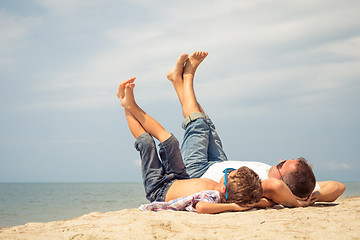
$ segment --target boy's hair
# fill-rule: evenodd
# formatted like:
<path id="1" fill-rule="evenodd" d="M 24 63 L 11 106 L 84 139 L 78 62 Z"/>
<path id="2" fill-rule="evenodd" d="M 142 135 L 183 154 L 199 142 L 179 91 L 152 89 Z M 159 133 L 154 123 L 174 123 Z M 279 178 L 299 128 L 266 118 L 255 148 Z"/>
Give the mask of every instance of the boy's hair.
<path id="1" fill-rule="evenodd" d="M 284 183 L 289 187 L 293 194 L 301 198 L 307 197 L 311 194 L 315 187 L 316 183 L 315 175 L 314 174 L 311 167 L 305 159 L 301 157 L 302 158 L 295 159 L 299 161 L 298 162 L 295 170 L 285 174 L 284 179 Z"/>
<path id="2" fill-rule="evenodd" d="M 222 198 L 221 202 L 226 203 L 235 203 L 239 205 L 251 204 L 259 201 L 262 197 L 263 190 L 261 185 L 261 181 L 259 177 L 253 170 L 249 168 L 244 166 L 244 167 L 239 168 L 235 175 L 228 177 L 227 189 L 228 191 L 228 199 Z"/>

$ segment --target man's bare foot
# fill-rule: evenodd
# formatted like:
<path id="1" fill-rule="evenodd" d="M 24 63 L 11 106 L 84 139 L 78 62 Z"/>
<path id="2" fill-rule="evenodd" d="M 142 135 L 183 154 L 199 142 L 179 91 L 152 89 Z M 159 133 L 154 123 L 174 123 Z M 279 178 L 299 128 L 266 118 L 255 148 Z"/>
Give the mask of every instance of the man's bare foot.
<path id="1" fill-rule="evenodd" d="M 183 73 L 183 75 L 189 74 L 194 75 L 198 66 L 199 66 L 201 62 L 205 59 L 208 54 L 208 52 L 195 52 L 191 54 L 189 58 L 186 62 Z"/>
<path id="2" fill-rule="evenodd" d="M 183 115 L 185 119 L 190 114 L 196 112 L 200 112 L 204 113 L 203 109 L 201 107 L 196 98 L 193 83 L 194 77 L 195 71 L 196 73 L 197 68 L 200 64 L 206 57 L 209 54 L 206 52 L 195 52 L 190 55 L 190 56 L 185 65 L 183 75 L 182 102 L 181 100 Z"/>
<path id="3" fill-rule="evenodd" d="M 126 109 L 135 104 L 136 104 L 133 93 L 133 90 L 135 86 L 134 82 L 136 78 L 134 77 L 132 78 L 131 78 L 122 82 L 119 86 L 117 94 L 121 102 L 121 105 Z"/>
<path id="4" fill-rule="evenodd" d="M 170 70 L 167 74 L 167 78 L 173 83 L 174 83 L 177 81 L 182 81 L 182 77 L 184 68 L 184 64 L 188 59 L 188 54 L 184 53 L 177 59 L 177 60 L 174 68 Z"/>

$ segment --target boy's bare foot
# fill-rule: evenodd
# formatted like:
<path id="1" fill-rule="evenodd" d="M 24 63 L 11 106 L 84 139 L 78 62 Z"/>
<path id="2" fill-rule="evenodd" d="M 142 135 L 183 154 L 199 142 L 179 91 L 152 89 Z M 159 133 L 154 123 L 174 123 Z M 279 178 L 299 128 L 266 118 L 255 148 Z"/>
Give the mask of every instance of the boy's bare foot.
<path id="1" fill-rule="evenodd" d="M 173 84 L 177 81 L 182 81 L 182 77 L 184 68 L 184 64 L 188 59 L 188 54 L 184 53 L 177 59 L 175 67 L 172 69 L 167 73 L 167 77 Z"/>
<path id="2" fill-rule="evenodd" d="M 185 65 L 183 73 L 183 75 L 189 74 L 194 75 L 198 66 L 199 66 L 201 62 L 205 59 L 208 54 L 208 52 L 195 52 L 191 54 L 188 60 Z"/>
<path id="3" fill-rule="evenodd" d="M 135 104 L 136 104 L 133 93 L 133 90 L 135 86 L 134 82 L 136 78 L 134 77 L 132 78 L 131 78 L 122 82 L 119 86 L 117 94 L 121 102 L 121 105 L 126 109 Z"/>
<path id="4" fill-rule="evenodd" d="M 135 98 L 134 97 L 133 90 L 135 86 L 135 84 L 133 83 L 127 83 L 125 86 L 125 96 L 121 101 L 121 105 L 126 109 L 130 109 L 130 107 L 136 106 Z"/>
<path id="5" fill-rule="evenodd" d="M 120 84 L 118 88 L 117 95 L 120 100 L 125 97 L 125 88 L 126 84 L 131 83 L 133 83 L 135 81 L 136 77 L 132 77 L 132 78 L 125 80 L 122 82 Z"/>

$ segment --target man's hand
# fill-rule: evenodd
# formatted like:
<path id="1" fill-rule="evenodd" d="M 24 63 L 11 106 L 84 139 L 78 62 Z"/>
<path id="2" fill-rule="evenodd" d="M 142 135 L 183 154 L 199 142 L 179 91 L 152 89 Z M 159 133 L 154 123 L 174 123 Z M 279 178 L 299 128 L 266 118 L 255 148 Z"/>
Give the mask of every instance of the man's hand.
<path id="1" fill-rule="evenodd" d="M 307 198 L 299 198 L 295 196 L 284 182 L 280 180 L 274 178 L 270 178 L 262 181 L 263 193 L 263 197 L 265 197 L 276 203 L 278 203 L 288 207 L 303 207 L 313 203 L 317 198 L 317 196 L 314 198 L 311 196 Z"/>
<path id="2" fill-rule="evenodd" d="M 305 198 L 300 198 L 294 195 L 294 197 L 298 200 L 300 207 L 305 207 L 310 205 L 316 202 L 317 200 L 317 196 L 313 194 L 312 193 L 309 197 Z"/>
<path id="3" fill-rule="evenodd" d="M 313 192 L 311 196 L 310 206 L 312 204 L 313 204 L 319 200 L 320 194 L 317 190 L 316 192 Z"/>

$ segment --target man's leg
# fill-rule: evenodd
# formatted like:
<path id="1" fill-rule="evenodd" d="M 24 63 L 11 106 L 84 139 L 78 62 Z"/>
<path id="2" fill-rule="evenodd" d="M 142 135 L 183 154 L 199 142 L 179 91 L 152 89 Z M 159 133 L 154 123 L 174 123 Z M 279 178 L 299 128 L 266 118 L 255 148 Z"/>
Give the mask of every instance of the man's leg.
<path id="1" fill-rule="evenodd" d="M 185 119 L 183 126 L 185 130 L 184 141 L 182 147 L 182 151 L 184 158 L 187 167 L 194 171 L 190 172 L 196 177 L 201 177 L 213 163 L 228 160 L 222 147 L 221 141 L 216 131 L 213 123 L 205 113 L 203 109 L 197 100 L 195 93 L 193 84 L 195 72 L 200 64 L 206 57 L 209 53 L 205 52 L 196 52 L 191 55 L 186 63 L 183 74 L 184 83 L 183 94 L 184 98 L 183 111 Z M 194 142 L 198 142 L 198 144 L 207 144 L 207 163 L 199 163 L 198 158 L 204 154 L 199 153 L 199 150 L 194 149 Z M 197 116 L 202 119 L 197 120 Z M 205 148 L 203 148 L 204 153 Z"/>
<path id="2" fill-rule="evenodd" d="M 179 100 L 182 105 L 183 93 L 183 71 L 185 62 L 188 60 L 188 54 L 185 53 L 181 55 L 180 56 L 177 60 L 174 68 L 170 70 L 167 74 L 167 77 L 174 86 L 175 89 Z"/>
<path id="3" fill-rule="evenodd" d="M 183 73 L 183 102 L 182 107 L 184 118 L 188 117 L 191 113 L 199 112 L 204 113 L 204 111 L 201 106 L 197 101 L 194 89 L 193 82 L 195 73 L 197 69 L 201 62 L 205 59 L 208 54 L 207 52 L 193 52 L 195 53 L 191 54 L 188 60 L 185 65 Z"/>
<path id="4" fill-rule="evenodd" d="M 183 114 L 184 118 L 188 117 L 189 114 L 195 112 L 204 112 L 199 103 L 197 102 L 193 87 L 193 80 L 196 70 L 200 63 L 204 60 L 208 53 L 206 52 L 195 52 L 189 56 L 185 53 L 180 56 L 177 60 L 174 68 L 170 70 L 167 74 L 167 78 L 170 80 L 174 87 L 180 102 L 182 106 Z M 186 62 L 185 67 L 183 66 Z"/>
<path id="5" fill-rule="evenodd" d="M 214 162 L 227 160 L 226 156 L 222 149 L 221 142 L 210 119 L 205 115 L 201 105 L 197 102 L 193 86 L 194 75 L 199 64 L 206 58 L 207 54 L 206 52 L 193 52 L 186 62 L 184 69 L 182 69 L 182 64 L 178 64 L 180 58 L 179 58 L 175 67 L 168 76 L 174 86 L 179 98 L 185 120 L 183 126 L 185 130 L 184 138 L 181 150 L 187 171 L 191 178 L 197 177 L 201 177 L 203 174 Z M 183 76 L 179 75 L 183 72 Z"/>

